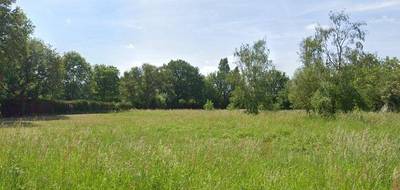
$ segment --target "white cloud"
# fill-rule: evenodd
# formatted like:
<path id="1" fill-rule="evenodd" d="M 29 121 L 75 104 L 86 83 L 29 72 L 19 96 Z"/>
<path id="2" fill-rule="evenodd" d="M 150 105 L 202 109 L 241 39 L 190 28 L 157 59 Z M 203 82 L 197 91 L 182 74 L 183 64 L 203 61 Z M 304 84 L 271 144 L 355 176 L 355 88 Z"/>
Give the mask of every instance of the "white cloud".
<path id="1" fill-rule="evenodd" d="M 216 66 L 204 66 L 200 68 L 200 73 L 204 74 L 202 75 L 207 75 L 218 70 L 218 67 Z"/>
<path id="2" fill-rule="evenodd" d="M 313 24 L 310 24 L 306 26 L 306 30 L 313 30 L 319 25 L 315 23 L 311 23 Z"/>
<path id="3" fill-rule="evenodd" d="M 400 0 L 383 0 L 385 1 L 380 1 L 372 3 L 359 5 L 351 9 L 353 11 L 357 12 L 372 11 L 386 8 L 395 7 L 400 5 Z"/>
<path id="4" fill-rule="evenodd" d="M 381 17 L 373 19 L 367 22 L 370 23 L 398 23 L 399 21 L 398 19 L 391 17 L 385 16 L 381 16 Z"/>
<path id="5" fill-rule="evenodd" d="M 131 43 L 125 46 L 127 49 L 135 49 L 135 46 Z"/>
<path id="6" fill-rule="evenodd" d="M 317 23 L 313 23 L 308 25 L 304 28 L 309 31 L 314 31 L 317 27 L 321 27 L 325 29 L 329 28 L 329 26 L 327 25 L 322 25 Z"/>
<path id="7" fill-rule="evenodd" d="M 65 19 L 65 21 L 66 24 L 71 24 L 72 22 L 73 21 L 69 18 Z"/>

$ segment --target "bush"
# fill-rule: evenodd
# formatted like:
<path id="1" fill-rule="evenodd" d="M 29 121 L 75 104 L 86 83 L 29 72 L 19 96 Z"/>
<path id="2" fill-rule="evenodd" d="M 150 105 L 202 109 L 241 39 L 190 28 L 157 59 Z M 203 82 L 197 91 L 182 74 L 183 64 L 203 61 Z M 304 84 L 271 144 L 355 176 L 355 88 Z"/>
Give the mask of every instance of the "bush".
<path id="1" fill-rule="evenodd" d="M 207 100 L 207 101 L 204 105 L 204 107 L 203 105 L 204 110 L 213 110 L 214 108 L 214 104 L 211 100 Z"/>
<path id="2" fill-rule="evenodd" d="M 116 107 L 118 111 L 124 111 L 132 109 L 133 107 L 131 103 L 124 102 L 120 102 L 116 104 Z"/>
<path id="3" fill-rule="evenodd" d="M 233 103 L 231 103 L 227 106 L 227 110 L 231 110 L 229 111 L 236 110 L 237 109 Z"/>
<path id="4" fill-rule="evenodd" d="M 116 111 L 127 110 L 131 108 L 130 104 L 123 103 L 119 103 L 101 102 L 84 100 L 68 101 L 39 100 L 18 100 L 13 99 L 4 101 L 1 107 L 1 115 L 4 117 L 34 116 L 35 115 L 45 115 L 68 114 L 72 114 L 95 113 L 102 113 Z"/>
<path id="5" fill-rule="evenodd" d="M 320 90 L 317 90 L 314 94 L 311 99 L 311 104 L 315 112 L 325 117 L 330 117 L 334 115 L 335 114 L 335 110 L 332 101 L 332 99 Z"/>
<path id="6" fill-rule="evenodd" d="M 398 80 L 387 82 L 386 86 L 383 91 L 383 94 L 382 99 L 385 104 L 381 110 L 384 111 L 399 112 L 400 110 L 400 79 Z"/>

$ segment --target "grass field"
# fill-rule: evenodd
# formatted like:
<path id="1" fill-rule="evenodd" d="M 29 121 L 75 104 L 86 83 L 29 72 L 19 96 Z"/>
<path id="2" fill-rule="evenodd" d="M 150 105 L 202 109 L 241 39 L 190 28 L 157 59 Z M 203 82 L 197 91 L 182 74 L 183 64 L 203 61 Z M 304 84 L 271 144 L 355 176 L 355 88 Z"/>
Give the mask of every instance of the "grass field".
<path id="1" fill-rule="evenodd" d="M 5 120 L 0 129 L 0 189 L 233 189 L 390 189 L 395 180 L 394 173 L 400 169 L 400 114 L 356 113 L 345 115 L 340 115 L 335 119 L 326 120 L 300 112 L 268 112 L 255 116 L 244 114 L 238 111 L 183 111 L 136 111 L 120 113 L 64 116 L 33 119 L 24 119 L 17 121 Z"/>

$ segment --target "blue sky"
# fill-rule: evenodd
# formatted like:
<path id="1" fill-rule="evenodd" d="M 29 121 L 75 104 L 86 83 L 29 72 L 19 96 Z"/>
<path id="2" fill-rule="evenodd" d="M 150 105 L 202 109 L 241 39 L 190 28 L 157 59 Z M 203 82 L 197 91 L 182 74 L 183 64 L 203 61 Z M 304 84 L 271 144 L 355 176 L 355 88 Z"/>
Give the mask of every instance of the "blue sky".
<path id="1" fill-rule="evenodd" d="M 264 0 L 115 0 L 17 0 L 17 5 L 23 8 L 36 27 L 35 36 L 50 44 L 60 52 L 72 50 L 78 51 L 92 64 L 104 64 L 117 66 L 122 72 L 145 63 L 161 65 L 172 59 L 183 59 L 198 67 L 204 75 L 217 69 L 217 64 L 221 58 L 228 57 L 232 63 L 234 50 L 244 43 L 251 43 L 256 40 L 265 38 L 271 51 L 271 57 L 275 66 L 291 76 L 300 65 L 297 54 L 300 41 L 313 33 L 313 29 L 316 24 L 326 25 L 328 21 L 328 14 L 330 10 L 338 11 L 343 10 L 347 11 L 355 21 L 364 21 L 368 24 L 365 28 L 367 32 L 366 50 L 376 53 L 380 56 L 395 56 L 400 57 L 400 0 L 357 0 L 353 1 L 343 0 L 282 0 L 278 1 Z"/>

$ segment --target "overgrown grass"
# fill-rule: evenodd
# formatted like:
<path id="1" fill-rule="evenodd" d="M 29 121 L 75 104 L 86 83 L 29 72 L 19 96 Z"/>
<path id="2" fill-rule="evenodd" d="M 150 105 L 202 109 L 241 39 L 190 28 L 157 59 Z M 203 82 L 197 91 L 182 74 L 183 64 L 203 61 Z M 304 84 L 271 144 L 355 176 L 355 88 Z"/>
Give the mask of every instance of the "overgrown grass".
<path id="1" fill-rule="evenodd" d="M 238 111 L 183 111 L 137 111 L 121 113 L 65 116 L 65 117 L 29 119 L 3 122 L 0 132 L 0 189 L 182 189 L 391 189 L 393 172 L 400 166 L 400 114 L 360 113 L 340 115 L 335 119 L 328 120 L 310 116 L 302 112 L 268 112 L 255 116 L 244 114 Z"/>

